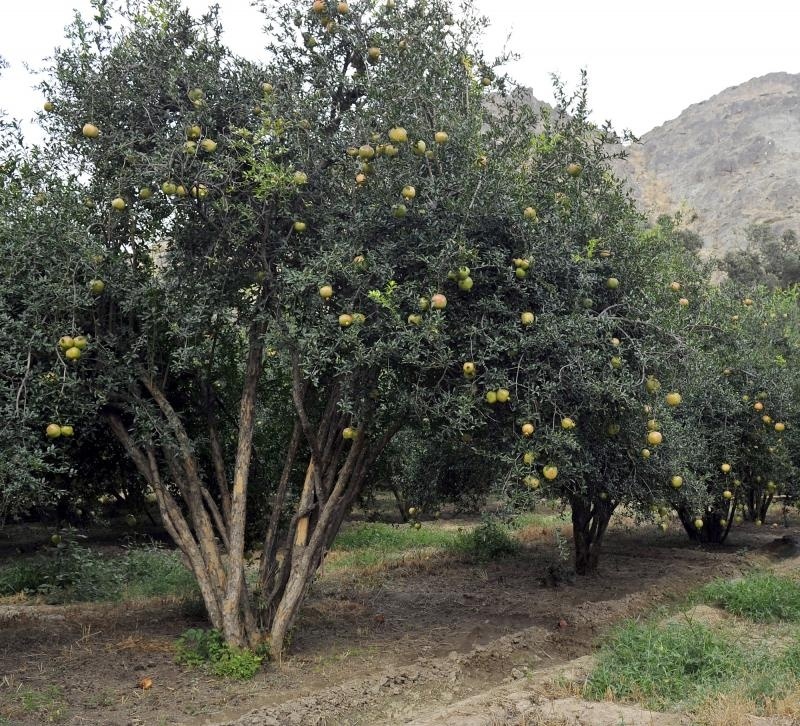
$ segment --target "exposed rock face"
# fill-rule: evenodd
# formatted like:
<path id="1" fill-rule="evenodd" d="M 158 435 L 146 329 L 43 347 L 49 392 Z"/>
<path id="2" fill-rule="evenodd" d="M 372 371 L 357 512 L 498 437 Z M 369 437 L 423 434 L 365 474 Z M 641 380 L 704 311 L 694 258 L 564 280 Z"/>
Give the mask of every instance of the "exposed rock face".
<path id="1" fill-rule="evenodd" d="M 770 223 L 778 233 L 789 228 L 800 232 L 800 75 L 773 73 L 725 90 L 706 101 L 691 106 L 675 119 L 667 122 L 644 135 L 641 144 L 631 147 L 629 157 L 618 165 L 619 172 L 629 178 L 634 193 L 645 211 L 654 218 L 660 214 L 681 211 L 688 226 L 703 238 L 706 251 L 719 253 L 745 245 L 745 228 L 752 223 Z"/>

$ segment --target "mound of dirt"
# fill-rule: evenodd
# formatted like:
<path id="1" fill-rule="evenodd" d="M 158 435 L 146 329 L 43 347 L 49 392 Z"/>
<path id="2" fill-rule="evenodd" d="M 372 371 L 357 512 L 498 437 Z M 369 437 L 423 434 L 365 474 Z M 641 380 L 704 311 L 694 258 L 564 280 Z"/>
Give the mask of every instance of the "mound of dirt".
<path id="1" fill-rule="evenodd" d="M 551 634 L 539 627 L 532 627 L 514 634 L 502 637 L 485 646 L 477 646 L 464 655 L 454 652 L 443 658 L 422 658 L 410 666 L 387 669 L 373 677 L 356 679 L 276 706 L 255 710 L 232 722 L 225 722 L 225 726 L 282 726 L 289 724 L 316 726 L 332 723 L 328 718 L 337 714 L 337 723 L 348 722 L 338 720 L 343 713 L 373 707 L 382 699 L 403 698 L 410 690 L 443 689 L 460 690 L 473 672 L 492 670 L 500 663 L 519 651 L 530 651 L 548 641 Z"/>
<path id="2" fill-rule="evenodd" d="M 777 538 L 762 547 L 762 551 L 766 552 L 768 555 L 777 559 L 788 559 L 800 556 L 800 543 L 795 536 L 785 535 L 783 537 Z"/>

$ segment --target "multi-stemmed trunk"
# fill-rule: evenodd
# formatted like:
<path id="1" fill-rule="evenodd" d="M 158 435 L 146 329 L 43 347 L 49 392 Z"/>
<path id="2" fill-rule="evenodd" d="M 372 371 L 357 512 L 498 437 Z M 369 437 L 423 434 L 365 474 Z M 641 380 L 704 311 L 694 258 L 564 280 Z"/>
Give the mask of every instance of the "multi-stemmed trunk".
<path id="1" fill-rule="evenodd" d="M 261 558 L 257 598 L 249 593 L 244 556 L 248 480 L 252 454 L 258 382 L 262 371 L 264 348 L 260 331 L 252 330 L 241 398 L 232 485 L 228 483 L 226 462 L 211 403 L 207 400 L 208 430 L 215 494 L 208 489 L 183 421 L 153 379 L 143 374 L 139 381 L 162 415 L 165 433 L 157 443 L 138 444 L 116 412 L 106 413 L 108 424 L 155 493 L 164 525 L 194 574 L 212 626 L 222 632 L 227 642 L 240 647 L 253 647 L 267 640 L 273 655 L 278 658 L 316 572 L 364 484 L 367 474 L 400 426 L 388 426 L 382 433 L 369 435 L 369 412 L 352 438 L 345 439 L 342 432 L 351 423 L 349 415 L 340 410 L 341 385 L 335 380 L 326 387 L 327 405 L 313 423 L 305 399 L 318 393 L 303 380 L 298 361 L 293 361 L 293 396 L 296 418 L 282 473 L 275 490 Z M 308 454 L 305 476 L 297 497 L 291 497 L 292 475 L 299 456 Z M 288 527 L 281 531 L 281 520 L 288 501 L 296 502 Z"/>
<path id="2" fill-rule="evenodd" d="M 367 411 L 352 439 L 345 439 L 342 432 L 351 424 L 349 415 L 340 410 L 341 390 L 338 380 L 328 386 L 328 400 L 316 425 L 311 420 L 305 402 L 307 386 L 302 379 L 298 361 L 294 359 L 292 367 L 293 380 L 292 393 L 297 417 L 285 465 L 272 504 L 272 512 L 263 547 L 260 570 L 260 609 L 262 620 L 270 629 L 270 645 L 275 655 L 280 655 L 287 634 L 294 622 L 314 575 L 363 486 L 369 471 L 400 426 L 390 426 L 372 439 L 367 432 L 371 422 Z M 282 560 L 278 560 L 278 541 L 279 519 L 285 505 L 291 470 L 302 439 L 310 453 L 298 502 L 284 538 Z"/>
<path id="3" fill-rule="evenodd" d="M 570 497 L 571 512 L 573 528 L 573 538 L 575 553 L 575 572 L 580 575 L 594 574 L 598 566 L 600 553 L 604 536 L 616 505 L 608 499 L 589 499 L 579 494 Z"/>
<path id="4" fill-rule="evenodd" d="M 707 511 L 700 517 L 687 507 L 681 507 L 677 510 L 679 518 L 687 534 L 692 541 L 703 544 L 721 544 L 726 540 L 733 522 L 736 502 L 732 502 L 725 510 L 714 509 Z M 702 520 L 702 527 L 697 527 L 698 519 Z"/>
<path id="5" fill-rule="evenodd" d="M 764 524 L 766 520 L 770 506 L 773 500 L 774 494 L 767 488 L 759 486 L 750 486 L 745 495 L 745 510 L 748 521 L 758 521 Z"/>
<path id="6" fill-rule="evenodd" d="M 259 641 L 259 634 L 245 576 L 244 554 L 247 492 L 252 449 L 258 383 L 263 367 L 263 328 L 255 324 L 251 330 L 248 354 L 240 403 L 237 446 L 233 469 L 232 487 L 228 483 L 224 458 L 211 409 L 208 424 L 217 493 L 216 498 L 208 488 L 195 455 L 193 443 L 181 418 L 157 383 L 145 373 L 140 374 L 140 383 L 160 412 L 164 431 L 157 443 L 138 444 L 116 412 L 108 412 L 105 419 L 138 470 L 154 491 L 165 528 L 180 549 L 195 578 L 212 625 L 223 633 L 227 641 L 240 647 L 255 646 Z"/>

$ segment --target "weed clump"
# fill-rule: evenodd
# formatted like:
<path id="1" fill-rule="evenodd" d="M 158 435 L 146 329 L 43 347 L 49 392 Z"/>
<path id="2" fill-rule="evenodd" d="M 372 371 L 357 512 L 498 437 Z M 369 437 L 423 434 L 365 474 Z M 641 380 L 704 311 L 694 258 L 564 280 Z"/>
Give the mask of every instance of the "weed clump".
<path id="1" fill-rule="evenodd" d="M 179 664 L 207 669 L 216 676 L 237 680 L 248 680 L 254 677 L 261 667 L 262 662 L 268 658 L 268 649 L 264 648 L 259 652 L 237 648 L 226 643 L 219 630 L 188 629 L 178 639 L 176 645 L 176 660 Z"/>

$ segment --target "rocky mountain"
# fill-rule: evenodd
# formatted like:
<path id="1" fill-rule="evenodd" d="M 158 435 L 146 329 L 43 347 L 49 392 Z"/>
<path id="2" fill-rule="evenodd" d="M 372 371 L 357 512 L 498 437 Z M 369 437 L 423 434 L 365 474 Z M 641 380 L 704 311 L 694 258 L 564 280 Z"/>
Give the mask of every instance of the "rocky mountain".
<path id="1" fill-rule="evenodd" d="M 800 75 L 773 73 L 727 89 L 707 100 L 689 107 L 678 116 L 644 135 L 639 144 L 630 147 L 629 156 L 617 169 L 630 180 L 633 192 L 650 216 L 681 211 L 687 227 L 702 236 L 705 251 L 718 253 L 745 245 L 745 228 L 752 223 L 770 224 L 777 233 L 790 228 L 800 233 Z"/>

